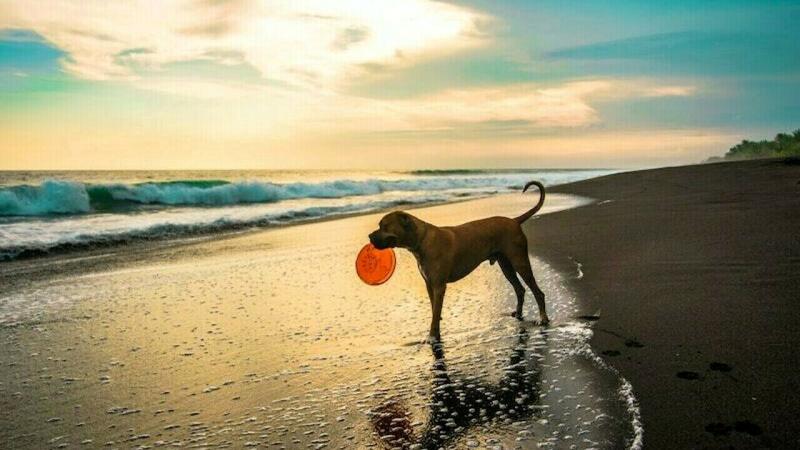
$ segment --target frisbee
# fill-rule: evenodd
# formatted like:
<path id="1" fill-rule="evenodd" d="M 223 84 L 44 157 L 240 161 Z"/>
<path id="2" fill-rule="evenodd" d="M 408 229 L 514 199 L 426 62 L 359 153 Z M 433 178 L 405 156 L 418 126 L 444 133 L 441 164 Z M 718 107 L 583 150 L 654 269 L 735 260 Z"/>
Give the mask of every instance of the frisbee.
<path id="1" fill-rule="evenodd" d="M 356 259 L 356 271 L 360 279 L 365 283 L 369 285 L 379 285 L 385 283 L 393 274 L 396 264 L 395 252 L 390 248 L 379 250 L 370 243 L 368 243 L 360 250 Z"/>

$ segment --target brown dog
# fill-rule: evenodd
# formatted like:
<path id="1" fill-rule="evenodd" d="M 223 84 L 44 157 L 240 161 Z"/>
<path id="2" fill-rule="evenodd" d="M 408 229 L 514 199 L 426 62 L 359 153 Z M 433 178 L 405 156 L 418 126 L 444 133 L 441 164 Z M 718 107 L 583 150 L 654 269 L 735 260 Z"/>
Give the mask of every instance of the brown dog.
<path id="1" fill-rule="evenodd" d="M 379 229 L 369 235 L 370 242 L 379 249 L 399 247 L 409 250 L 417 259 L 419 270 L 425 281 L 432 308 L 432 318 L 429 337 L 436 342 L 440 339 L 440 328 L 441 312 L 447 283 L 454 282 L 466 276 L 484 261 L 497 262 L 516 293 L 517 304 L 514 316 L 521 321 L 525 290 L 517 277 L 519 275 L 532 292 L 536 299 L 542 324 L 550 323 L 545 308 L 545 296 L 536 283 L 530 265 L 527 248 L 527 239 L 521 228 L 521 224 L 537 212 L 544 204 L 545 192 L 543 185 L 535 180 L 524 185 L 523 193 L 534 184 L 540 191 L 539 201 L 532 209 L 516 218 L 493 217 L 475 221 L 452 227 L 438 227 L 423 221 L 405 212 L 399 211 L 387 214 L 380 220 Z"/>

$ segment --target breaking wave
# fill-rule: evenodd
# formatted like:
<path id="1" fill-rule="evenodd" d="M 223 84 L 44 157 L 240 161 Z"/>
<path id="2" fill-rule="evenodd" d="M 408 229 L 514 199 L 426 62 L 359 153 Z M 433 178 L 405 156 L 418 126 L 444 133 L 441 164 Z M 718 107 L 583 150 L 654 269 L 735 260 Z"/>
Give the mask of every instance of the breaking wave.
<path id="1" fill-rule="evenodd" d="M 190 179 L 159 173 L 153 181 L 137 181 L 142 178 L 120 178 L 130 175 L 113 173 L 101 174 L 110 178 L 92 178 L 93 173 L 75 174 L 79 179 L 18 179 L 17 183 L 0 184 L 0 262 L 61 251 L 116 245 L 134 241 L 214 234 L 267 226 L 288 224 L 343 215 L 383 210 L 399 206 L 438 203 L 481 197 L 520 189 L 529 180 L 535 178 L 549 186 L 608 174 L 607 170 L 587 170 L 567 171 L 545 170 L 538 172 L 508 172 L 454 171 L 392 175 L 370 174 L 371 178 L 359 178 L 362 174 L 354 173 L 354 179 L 338 178 L 323 180 L 293 174 L 287 181 L 274 182 L 270 179 L 218 179 L 216 174 Z M 221 172 L 220 178 L 230 175 Z"/>
<path id="2" fill-rule="evenodd" d="M 522 182 L 514 177 L 503 179 L 493 177 L 435 178 L 431 177 L 400 180 L 339 180 L 315 183 L 301 182 L 281 184 L 258 181 L 231 182 L 216 180 L 159 182 L 132 184 L 112 184 L 92 185 L 71 181 L 47 180 L 36 186 L 23 185 L 0 188 L 0 216 L 38 216 L 56 214 L 82 214 L 94 212 L 108 212 L 135 209 L 144 206 L 225 206 L 229 205 L 278 202 L 284 200 L 310 198 L 325 199 L 371 195 L 395 191 L 440 191 L 444 190 L 482 188 L 494 186 L 519 187 Z"/>
<path id="3" fill-rule="evenodd" d="M 117 214 L 109 215 L 110 223 L 104 223 L 103 219 L 78 220 L 73 223 L 50 224 L 49 228 L 36 231 L 34 223 L 22 223 L 0 228 L 0 262 L 27 257 L 40 256 L 56 252 L 105 247 L 144 240 L 178 238 L 238 231 L 267 226 L 284 225 L 318 219 L 386 209 L 396 206 L 443 202 L 449 198 L 442 195 L 427 195 L 408 199 L 370 201 L 344 205 L 315 206 L 266 212 L 238 211 L 222 215 L 191 212 L 184 213 L 167 211 L 162 214 L 148 215 L 138 219 L 116 220 Z M 5 233 L 15 235 L 17 239 L 4 239 Z"/>

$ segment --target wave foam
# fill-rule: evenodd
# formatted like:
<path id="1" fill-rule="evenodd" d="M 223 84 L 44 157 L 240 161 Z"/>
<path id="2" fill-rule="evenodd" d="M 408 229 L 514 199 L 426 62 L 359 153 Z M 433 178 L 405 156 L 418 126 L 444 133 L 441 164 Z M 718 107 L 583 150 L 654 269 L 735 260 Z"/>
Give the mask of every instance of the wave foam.
<path id="1" fill-rule="evenodd" d="M 380 210 L 404 205 L 434 203 L 480 197 L 519 188 L 532 178 L 540 179 L 546 186 L 598 176 L 608 171 L 588 171 L 487 174 L 476 176 L 452 175 L 441 176 L 405 175 L 406 178 L 316 181 L 307 179 L 283 183 L 263 181 L 230 181 L 214 179 L 104 183 L 81 183 L 76 181 L 44 180 L 38 185 L 0 186 L 0 261 L 44 254 L 55 251 L 119 244 L 134 240 L 172 238 L 288 223 L 331 216 Z"/>
<path id="2" fill-rule="evenodd" d="M 93 212 L 113 212 L 139 209 L 145 206 L 203 206 L 214 207 L 244 204 L 271 203 L 297 199 L 330 199 L 374 195 L 392 192 L 429 192 L 462 189 L 518 189 L 533 178 L 539 179 L 547 186 L 603 175 L 610 171 L 600 170 L 581 171 L 544 171 L 540 173 L 509 173 L 469 175 L 460 170 L 446 175 L 417 175 L 399 179 L 375 179 L 355 180 L 345 179 L 317 182 L 274 183 L 260 180 L 248 181 L 198 180 L 152 182 L 128 184 L 121 183 L 103 184 L 86 184 L 75 181 L 57 180 L 45 180 L 39 186 L 19 185 L 0 188 L 0 216 L 40 216 L 58 214 L 81 214 Z"/>
<path id="3" fill-rule="evenodd" d="M 143 240 L 152 240 L 185 237 L 243 230 L 260 227 L 289 224 L 329 217 L 387 209 L 395 206 L 445 202 L 450 196 L 443 194 L 428 194 L 420 196 L 385 199 L 375 199 L 353 203 L 340 199 L 337 204 L 280 206 L 276 205 L 265 211 L 262 206 L 255 209 L 244 206 L 208 209 L 196 208 L 165 210 L 142 214 L 119 214 L 85 215 L 54 222 L 34 220 L 0 225 L 0 262 L 25 257 L 39 256 L 54 252 L 110 246 Z"/>
<path id="4" fill-rule="evenodd" d="M 255 181 L 231 182 L 173 182 L 129 184 L 85 185 L 78 182 L 54 180 L 46 180 L 39 186 L 16 186 L 0 189 L 0 216 L 37 216 L 55 214 L 75 214 L 113 211 L 123 209 L 134 209 L 143 205 L 182 206 L 222 206 L 258 203 L 272 203 L 285 200 L 311 198 L 326 199 L 373 195 L 395 191 L 435 191 L 493 187 L 517 187 L 522 181 L 506 177 L 432 178 L 401 180 L 339 180 L 315 183 L 300 182 L 283 184 Z"/>

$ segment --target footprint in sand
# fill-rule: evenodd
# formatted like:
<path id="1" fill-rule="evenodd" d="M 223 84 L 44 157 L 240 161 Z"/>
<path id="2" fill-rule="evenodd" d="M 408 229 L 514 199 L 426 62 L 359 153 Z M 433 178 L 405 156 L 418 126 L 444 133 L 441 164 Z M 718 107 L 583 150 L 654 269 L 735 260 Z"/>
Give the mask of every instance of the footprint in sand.
<path id="1" fill-rule="evenodd" d="M 715 436 L 726 436 L 730 434 L 734 431 L 740 433 L 747 434 L 751 436 L 758 436 L 763 433 L 762 429 L 756 424 L 747 420 L 734 422 L 733 426 L 722 423 L 710 423 L 705 426 L 705 431 L 714 435 Z"/>
<path id="2" fill-rule="evenodd" d="M 579 315 L 581 316 L 577 316 L 577 318 L 582 320 L 589 321 L 597 321 L 601 318 L 600 317 L 599 315 Z"/>
<path id="3" fill-rule="evenodd" d="M 676 377 L 687 380 L 699 380 L 701 375 L 696 372 L 690 371 L 681 371 L 676 373 Z"/>
<path id="4" fill-rule="evenodd" d="M 729 372 L 733 370 L 733 368 L 729 365 L 724 363 L 718 362 L 711 362 L 709 365 L 709 369 L 713 371 L 725 372 Z"/>
<path id="5" fill-rule="evenodd" d="M 761 435 L 762 431 L 760 427 L 756 424 L 747 420 L 742 421 L 737 421 L 734 425 L 734 430 L 741 433 L 745 433 L 754 436 Z"/>
<path id="6" fill-rule="evenodd" d="M 705 431 L 709 432 L 715 436 L 725 436 L 730 434 L 732 430 L 732 426 L 721 423 L 710 423 L 705 426 Z"/>
<path id="7" fill-rule="evenodd" d="M 636 340 L 633 339 L 629 339 L 625 341 L 625 346 L 632 348 L 640 348 L 644 347 L 644 345 Z"/>

